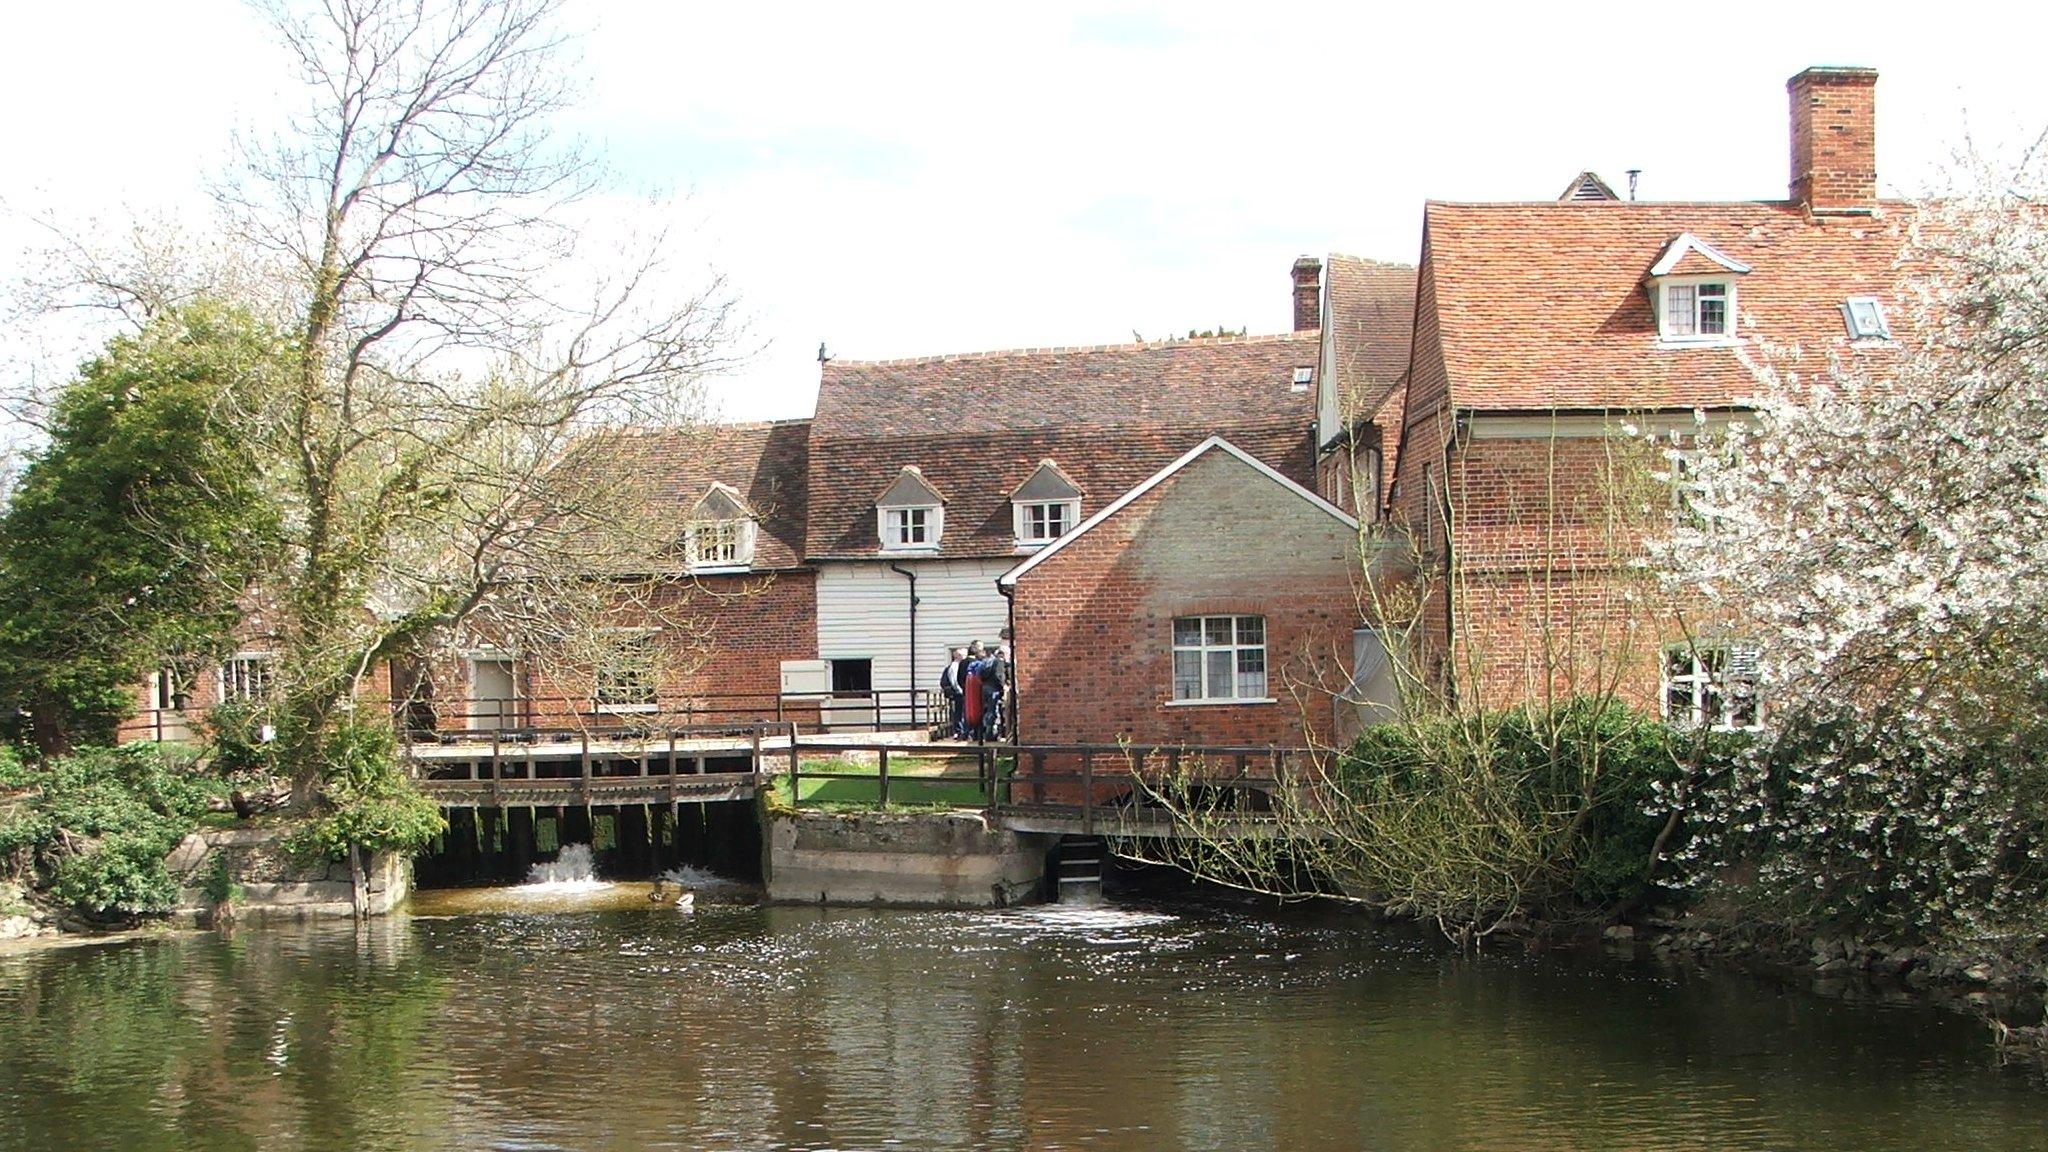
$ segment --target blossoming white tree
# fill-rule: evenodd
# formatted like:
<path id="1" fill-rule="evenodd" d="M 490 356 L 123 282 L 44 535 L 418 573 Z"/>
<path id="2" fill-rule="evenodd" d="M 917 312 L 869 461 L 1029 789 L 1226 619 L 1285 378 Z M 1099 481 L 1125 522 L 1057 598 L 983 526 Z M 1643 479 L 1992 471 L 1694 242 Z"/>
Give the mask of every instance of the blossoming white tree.
<path id="1" fill-rule="evenodd" d="M 2039 626 L 2048 601 L 2048 241 L 2036 195 L 2048 186 L 2040 162 L 2028 162 L 2014 179 L 1976 178 L 1972 190 L 1923 204 L 1899 266 L 1907 304 L 1894 354 L 1818 363 L 1797 349 L 1770 349 L 1759 359 L 1754 421 L 1671 452 L 1684 501 L 1678 524 L 1652 553 L 1672 583 L 1719 609 L 1702 627 L 1726 629 L 1758 644 L 1775 735 L 1753 760 L 1695 792 L 1689 858 L 1696 880 L 1738 872 L 1792 915 L 1848 919 L 1893 930 L 1986 939 L 2041 919 L 2042 872 L 2030 849 L 2043 828 L 2040 703 L 2048 686 L 2048 633 Z"/>

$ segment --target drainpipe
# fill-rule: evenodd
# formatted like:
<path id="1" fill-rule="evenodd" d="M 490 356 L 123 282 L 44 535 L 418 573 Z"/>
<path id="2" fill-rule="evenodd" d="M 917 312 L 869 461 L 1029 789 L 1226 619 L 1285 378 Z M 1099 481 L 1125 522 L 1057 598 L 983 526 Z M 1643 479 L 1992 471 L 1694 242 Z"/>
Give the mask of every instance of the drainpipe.
<path id="1" fill-rule="evenodd" d="M 1015 610 L 1014 587 L 1005 585 L 999 577 L 995 584 L 1000 594 L 1005 598 L 1012 666 L 1009 687 L 1012 710 L 1012 745 L 1021 745 L 1021 709 L 1018 685 L 1020 677 L 1018 671 L 1019 665 L 1017 635 L 1015 625 Z"/>
<path id="2" fill-rule="evenodd" d="M 909 585 L 910 713 L 913 727 L 917 720 L 917 707 L 916 703 L 917 681 L 916 662 L 918 658 L 917 633 L 917 608 L 919 601 L 916 590 L 917 576 L 914 571 L 892 563 L 889 567 L 891 571 L 908 578 Z"/>

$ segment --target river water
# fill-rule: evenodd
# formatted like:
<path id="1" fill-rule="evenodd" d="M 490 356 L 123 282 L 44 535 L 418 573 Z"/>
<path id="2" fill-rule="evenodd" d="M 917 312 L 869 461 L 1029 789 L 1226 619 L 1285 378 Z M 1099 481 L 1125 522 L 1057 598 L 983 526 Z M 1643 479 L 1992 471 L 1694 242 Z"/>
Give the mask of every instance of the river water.
<path id="1" fill-rule="evenodd" d="M 0 953 L 0 1149 L 1132 1149 L 2048 1149 L 2048 1090 L 2035 1073 L 1996 1067 L 1980 1025 L 1929 1010 L 1832 1001 L 1725 976 L 1688 978 L 1598 956 L 1455 955 L 1430 938 L 1329 916 L 1280 917 L 1230 907 L 1131 906 L 979 912 L 835 911 L 716 903 L 709 891 L 687 917 L 640 884 L 569 893 L 423 894 L 412 915 L 370 925 L 263 926 L 100 945 Z"/>

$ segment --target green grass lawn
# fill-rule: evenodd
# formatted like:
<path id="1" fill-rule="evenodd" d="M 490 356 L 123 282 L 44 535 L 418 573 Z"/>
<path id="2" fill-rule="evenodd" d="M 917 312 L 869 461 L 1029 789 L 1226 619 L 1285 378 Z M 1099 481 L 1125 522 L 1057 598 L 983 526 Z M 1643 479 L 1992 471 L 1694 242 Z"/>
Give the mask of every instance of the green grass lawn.
<path id="1" fill-rule="evenodd" d="M 942 766 L 912 762 L 891 762 L 889 807 L 986 807 L 987 795 L 973 775 L 941 777 L 936 774 Z M 801 803 L 808 805 L 875 807 L 879 801 L 879 785 L 873 766 L 834 761 L 806 765 L 800 776 Z M 772 784 L 778 799 L 786 804 L 790 799 L 790 783 L 787 775 L 777 776 Z M 811 773 L 860 774 L 855 778 L 836 778 Z"/>

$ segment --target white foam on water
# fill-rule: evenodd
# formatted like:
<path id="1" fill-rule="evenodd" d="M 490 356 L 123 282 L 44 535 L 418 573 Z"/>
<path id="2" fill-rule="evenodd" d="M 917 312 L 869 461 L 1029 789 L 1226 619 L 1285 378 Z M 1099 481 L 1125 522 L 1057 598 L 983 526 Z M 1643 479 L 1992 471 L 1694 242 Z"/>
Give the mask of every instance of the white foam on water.
<path id="1" fill-rule="evenodd" d="M 713 892 L 741 887 L 739 883 L 706 870 L 685 865 L 667 870 L 661 874 L 660 879 L 670 885 L 694 892 Z"/>
<path id="2" fill-rule="evenodd" d="M 596 879 L 592 851 L 587 844 L 564 844 L 553 861 L 537 863 L 529 868 L 528 882 L 512 890 L 521 895 L 551 895 L 596 892 L 611 888 L 613 884 Z"/>
<path id="3" fill-rule="evenodd" d="M 1174 923 L 1180 918 L 1169 914 L 1122 909 L 1106 904 L 1049 904 L 999 912 L 988 918 L 992 926 L 1037 931 L 1064 931 L 1078 933 L 1096 933 Z"/>

